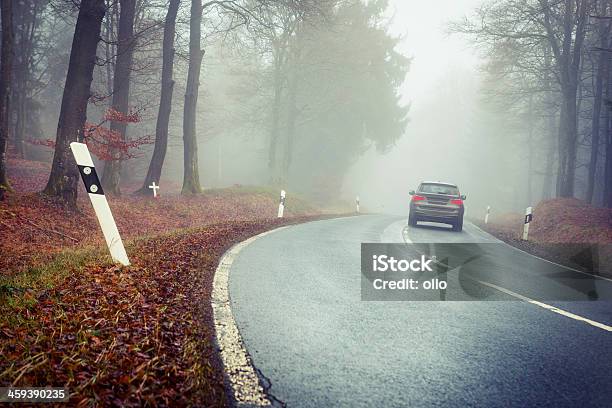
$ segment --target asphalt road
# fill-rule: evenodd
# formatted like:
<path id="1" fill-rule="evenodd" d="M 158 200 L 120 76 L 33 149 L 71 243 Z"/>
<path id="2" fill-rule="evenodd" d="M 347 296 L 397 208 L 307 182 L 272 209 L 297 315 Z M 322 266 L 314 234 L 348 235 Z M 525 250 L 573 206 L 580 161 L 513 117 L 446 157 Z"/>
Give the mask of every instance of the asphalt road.
<path id="1" fill-rule="evenodd" d="M 612 292 L 612 282 L 589 277 L 546 262 L 509 247 L 469 223 L 458 233 L 431 226 L 405 229 L 406 219 L 397 217 L 373 215 L 312 222 L 283 229 L 258 239 L 241 251 L 230 270 L 231 306 L 246 347 L 256 367 L 270 384 L 270 394 L 290 407 L 465 407 L 549 406 L 554 407 L 612 407 L 612 333 L 604 328 L 612 326 L 612 301 L 587 301 L 593 290 L 604 299 Z M 448 272 L 448 298 L 469 299 L 470 295 L 493 301 L 365 301 L 361 299 L 360 244 L 364 242 L 400 242 L 407 241 L 410 248 L 418 248 L 420 243 L 442 242 L 471 243 L 487 249 L 493 255 L 477 262 L 495 262 L 494 272 L 471 272 L 465 280 L 455 273 Z M 565 296 L 583 301 L 557 301 Z M 472 291 L 465 286 L 468 281 L 473 284 Z"/>

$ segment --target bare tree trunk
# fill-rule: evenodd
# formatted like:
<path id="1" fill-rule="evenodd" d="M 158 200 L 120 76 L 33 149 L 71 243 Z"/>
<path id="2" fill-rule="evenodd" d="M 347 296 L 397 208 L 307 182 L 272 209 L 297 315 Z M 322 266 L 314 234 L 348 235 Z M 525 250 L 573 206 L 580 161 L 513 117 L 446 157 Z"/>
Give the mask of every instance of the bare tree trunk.
<path id="1" fill-rule="evenodd" d="M 132 68 L 134 47 L 134 21 L 136 0 L 119 0 L 120 12 L 118 30 L 118 38 L 117 55 L 114 74 L 113 85 L 113 109 L 121 113 L 127 114 L 129 109 L 130 76 Z M 111 152 L 113 159 L 105 162 L 104 171 L 101 182 L 103 187 L 107 194 L 116 195 L 120 195 L 120 181 L 121 167 L 122 163 L 118 152 Z M 122 140 L 127 140 L 127 123 L 124 121 L 111 121 L 110 130 L 121 135 Z"/>
<path id="2" fill-rule="evenodd" d="M 605 151 L 603 198 L 603 205 L 609 208 L 612 208 L 612 128 L 611 124 L 612 114 L 612 106 L 609 105 L 612 98 L 612 91 L 611 87 L 612 83 L 612 70 L 608 69 L 608 71 L 605 82 L 604 91 L 606 103 L 603 121 L 604 119 L 604 127 L 603 131 Z"/>
<path id="3" fill-rule="evenodd" d="M 527 142 L 528 154 L 527 179 L 526 196 L 527 206 L 532 205 L 533 179 L 534 157 L 533 134 L 534 134 L 535 120 L 533 112 L 533 95 L 530 94 L 528 104 L 528 113 L 527 111 L 528 119 L 528 138 Z"/>
<path id="4" fill-rule="evenodd" d="M 559 125 L 557 140 L 557 168 L 556 191 L 555 195 L 558 197 L 561 196 L 561 192 L 567 157 L 565 145 L 566 145 L 565 135 L 566 133 L 565 128 L 567 125 L 567 115 L 566 111 L 567 109 L 565 101 L 562 96 L 562 99 L 560 104 Z"/>
<path id="5" fill-rule="evenodd" d="M 184 177 L 182 189 L 182 194 L 196 194 L 201 192 L 199 177 L 197 144 L 196 131 L 196 111 L 199 88 L 199 82 L 202 59 L 204 54 L 200 47 L 201 35 L 201 24 L 203 8 L 201 0 L 192 0 L 191 6 L 190 27 L 189 56 L 188 72 L 184 106 L 183 129 L 184 151 Z"/>
<path id="6" fill-rule="evenodd" d="M 610 123 L 610 108 L 606 109 L 605 120 L 605 128 L 604 132 L 605 140 L 605 155 L 604 176 L 604 180 L 603 203 L 605 207 L 612 208 L 612 135 Z"/>
<path id="7" fill-rule="evenodd" d="M 149 168 L 142 187 L 137 193 L 148 195 L 153 195 L 153 191 L 147 187 L 154 181 L 159 185 L 160 178 L 167 149 L 169 121 L 172 107 L 172 99 L 174 83 L 173 76 L 173 67 L 175 51 L 174 45 L 176 26 L 176 19 L 179 6 L 181 0 L 170 0 L 169 8 L 165 19 L 163 43 L 163 59 L 161 79 L 161 91 L 160 102 L 156 126 L 156 136 L 154 149 Z"/>
<path id="8" fill-rule="evenodd" d="M 69 207 L 76 208 L 78 173 L 77 167 L 69 148 L 70 142 L 83 140 L 83 130 L 86 120 L 87 106 L 96 58 L 97 45 L 100 38 L 101 25 L 105 12 L 104 0 L 81 0 L 80 7 L 73 39 L 70 58 L 58 124 L 54 157 L 50 177 L 44 191 L 48 195 L 60 198 Z"/>
<path id="9" fill-rule="evenodd" d="M 603 83 L 608 74 L 609 64 L 609 56 L 605 51 L 600 51 L 597 66 L 597 70 L 595 76 L 595 83 L 591 133 L 591 145 L 590 160 L 589 164 L 586 197 L 587 202 L 592 203 L 594 194 L 597 168 L 598 153 L 600 142 L 600 125 L 603 96 Z M 607 21 L 599 24 L 606 24 L 605 28 L 599 26 L 600 46 L 602 50 L 607 49 L 609 45 L 610 23 Z M 608 7 L 604 7 L 604 15 L 607 8 Z"/>
<path id="10" fill-rule="evenodd" d="M 13 35 L 13 65 L 11 85 L 11 94 L 10 119 L 14 120 L 12 135 L 14 139 L 13 143 L 18 156 L 23 159 L 24 155 L 24 148 L 23 144 L 24 136 L 24 126 L 25 84 L 25 72 L 27 68 L 25 63 L 24 34 L 26 30 L 26 10 L 30 5 L 20 1 L 14 2 L 12 13 Z"/>
<path id="11" fill-rule="evenodd" d="M 25 126 L 27 119 L 27 106 L 26 108 L 27 100 L 27 92 L 25 88 L 19 90 L 19 96 L 15 102 L 16 102 L 15 110 L 16 114 L 15 135 L 14 138 L 15 142 L 15 146 L 18 156 L 22 158 L 26 158 L 25 138 Z"/>
<path id="12" fill-rule="evenodd" d="M 111 7 L 117 7 L 117 5 L 109 0 L 106 0 L 107 4 L 107 8 L 109 11 L 105 23 L 105 45 L 104 43 L 105 53 L 106 82 L 107 92 L 110 97 L 113 92 L 113 75 L 115 54 L 114 39 L 113 39 L 115 30 L 114 17 L 113 19 L 114 13 Z M 109 107 L 112 107 L 112 103 Z"/>
<path id="13" fill-rule="evenodd" d="M 603 90 L 603 75 L 606 75 L 607 68 L 603 66 L 608 64 L 603 58 L 599 58 L 599 64 L 596 75 L 595 91 L 594 96 L 591 131 L 591 148 L 587 182 L 586 201 L 592 203 L 594 194 L 595 184 L 595 179 L 597 167 L 598 150 L 600 143 L 600 126 Z"/>
<path id="14" fill-rule="evenodd" d="M 591 4 L 589 0 L 565 0 L 562 23 L 562 41 L 559 41 L 559 33 L 552 25 L 551 21 L 555 19 L 560 22 L 561 18 L 551 17 L 550 5 L 547 0 L 540 0 L 544 16 L 543 23 L 546 30 L 549 43 L 553 52 L 559 73 L 559 80 L 562 93 L 562 99 L 560 115 L 559 153 L 557 188 L 557 195 L 564 197 L 572 197 L 574 193 L 574 186 L 576 166 L 578 127 L 578 111 L 577 106 L 578 86 L 580 77 L 581 59 L 585 34 L 585 26 L 587 22 Z"/>
<path id="15" fill-rule="evenodd" d="M 39 0 L 28 2 L 16 2 L 13 12 L 13 21 L 15 33 L 14 46 L 14 66 L 12 104 L 13 115 L 15 119 L 14 134 L 14 143 L 18 156 L 24 158 L 25 156 L 25 134 L 27 119 L 27 108 L 29 85 L 31 74 L 31 64 L 34 42 L 34 32 L 36 28 L 37 16 L 41 1 Z"/>
<path id="16" fill-rule="evenodd" d="M 548 132 L 550 132 L 548 143 L 548 151 L 546 157 L 544 176 L 543 184 L 542 199 L 548 199 L 552 197 L 553 175 L 554 160 L 556 155 L 556 144 L 557 132 L 555 126 L 555 115 L 552 111 L 548 117 Z"/>
<path id="17" fill-rule="evenodd" d="M 298 92 L 298 79 L 297 64 L 293 64 L 290 75 L 288 87 L 288 100 L 287 133 L 283 161 L 283 165 L 282 180 L 285 185 L 289 179 L 289 172 L 292 160 L 293 151 L 296 129 L 296 123 L 298 112 L 296 103 Z"/>
<path id="18" fill-rule="evenodd" d="M 277 44 L 275 44 L 274 57 L 274 75 L 273 79 L 274 83 L 274 96 L 272 108 L 272 119 L 270 133 L 268 159 L 268 167 L 270 183 L 275 186 L 280 183 L 278 171 L 277 154 L 279 134 L 280 132 L 280 115 L 283 85 L 282 74 L 282 48 Z"/>
<path id="19" fill-rule="evenodd" d="M 605 155 L 603 182 L 603 204 L 605 207 L 612 208 L 612 132 L 611 119 L 612 107 L 608 104 L 612 96 L 610 87 L 612 70 L 609 69 L 606 77 L 604 94 L 606 94 L 604 98 L 607 102 L 605 106 L 604 117 L 603 115 L 604 127 L 603 132 Z"/>
<path id="20" fill-rule="evenodd" d="M 565 102 L 567 106 L 566 111 L 566 118 L 564 140 L 564 150 L 565 156 L 563 162 L 562 175 L 559 194 L 562 197 L 573 197 L 574 193 L 574 185 L 576 165 L 577 150 L 578 124 L 577 95 L 577 88 L 571 85 L 565 97 Z"/>
<path id="21" fill-rule="evenodd" d="M 13 0 L 2 0 L 0 8 L 1 17 L 2 47 L 0 61 L 0 201 L 4 198 L 5 191 L 11 191 L 10 186 L 6 172 L 6 151 L 9 134 L 10 90 L 13 44 L 12 10 Z"/>
<path id="22" fill-rule="evenodd" d="M 544 84 L 547 91 L 548 89 L 546 98 L 548 106 L 547 130 L 548 134 L 548 142 L 543 182 L 542 197 L 543 200 L 551 198 L 552 194 L 553 178 L 553 169 L 556 152 L 555 153 L 557 133 L 555 126 L 556 113 L 555 110 L 555 98 L 552 89 L 553 89 L 552 80 L 551 53 L 550 46 L 546 45 L 544 49 L 544 59 L 545 69 Z"/>

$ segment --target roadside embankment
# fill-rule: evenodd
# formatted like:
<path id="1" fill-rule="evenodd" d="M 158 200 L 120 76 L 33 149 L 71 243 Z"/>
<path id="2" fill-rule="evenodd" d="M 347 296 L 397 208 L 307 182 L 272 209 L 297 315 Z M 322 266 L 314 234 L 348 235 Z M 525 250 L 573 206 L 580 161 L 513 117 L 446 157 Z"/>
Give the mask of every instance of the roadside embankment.
<path id="1" fill-rule="evenodd" d="M 612 209 L 594 207 L 583 201 L 571 198 L 559 198 L 541 201 L 533 210 L 533 220 L 530 225 L 528 242 L 521 239 L 524 222 L 524 215 L 516 213 L 498 214 L 492 213 L 489 218 L 489 224 L 484 224 L 483 220 L 471 219 L 476 225 L 500 239 L 512 245 L 525 251 L 552 261 L 585 271 L 608 276 L 612 276 Z"/>
<path id="2" fill-rule="evenodd" d="M 331 217 L 330 211 L 288 193 L 285 218 L 277 219 L 278 193 L 275 189 L 237 186 L 229 189 L 211 190 L 194 197 L 165 195 L 157 199 L 129 196 L 108 198 L 132 264 L 122 268 L 111 262 L 95 216 L 85 194 L 81 194 L 78 211 L 69 211 L 35 192 L 13 193 L 0 206 L 0 385 L 69 387 L 71 406 L 192 406 L 223 407 L 229 405 L 223 370 L 214 339 L 214 324 L 210 298 L 214 273 L 222 254 L 234 244 L 259 233 L 284 225 Z M 14 185 L 23 187 L 31 179 L 39 180 L 41 176 L 35 168 L 24 173 L 28 179 L 14 178 Z"/>

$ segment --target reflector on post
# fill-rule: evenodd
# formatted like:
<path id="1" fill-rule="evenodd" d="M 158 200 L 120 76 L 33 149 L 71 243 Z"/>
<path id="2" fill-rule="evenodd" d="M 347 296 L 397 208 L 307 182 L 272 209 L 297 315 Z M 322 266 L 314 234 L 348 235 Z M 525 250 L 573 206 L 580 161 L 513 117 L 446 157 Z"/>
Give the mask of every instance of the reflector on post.
<path id="1" fill-rule="evenodd" d="M 531 206 L 526 208 L 524 223 L 524 228 L 522 238 L 524 240 L 528 240 L 529 226 L 529 225 L 533 218 L 532 212 L 532 208 Z"/>
<path id="2" fill-rule="evenodd" d="M 73 142 L 70 146 L 89 197 L 97 217 L 113 261 L 117 262 L 125 266 L 130 264 L 122 241 L 114 219 L 95 169 L 94 164 L 87 146 L 83 143 Z"/>
<path id="3" fill-rule="evenodd" d="M 278 211 L 278 218 L 282 218 L 284 215 L 284 211 L 286 194 L 285 190 L 281 190 L 279 206 Z"/>

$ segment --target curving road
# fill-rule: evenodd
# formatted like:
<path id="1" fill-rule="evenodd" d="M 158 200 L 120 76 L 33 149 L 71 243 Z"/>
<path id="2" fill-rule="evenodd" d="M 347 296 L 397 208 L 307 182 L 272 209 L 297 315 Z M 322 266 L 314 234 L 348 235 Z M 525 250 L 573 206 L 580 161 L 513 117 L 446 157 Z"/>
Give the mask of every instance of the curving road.
<path id="1" fill-rule="evenodd" d="M 285 228 L 256 240 L 241 251 L 231 267 L 229 287 L 233 313 L 247 349 L 254 363 L 270 386 L 269 393 L 290 407 L 419 407 L 496 406 L 609 407 L 612 400 L 612 305 L 610 301 L 590 301 L 585 287 L 593 289 L 605 299 L 612 298 L 612 282 L 578 273 L 525 254 L 506 245 L 467 222 L 461 234 L 430 225 L 407 229 L 404 218 L 371 215 L 313 222 Z M 480 273 L 476 267 L 468 279 L 488 301 L 361 301 L 360 244 L 364 242 L 404 242 L 415 248 L 421 243 L 441 242 L 472 243 L 491 251 L 495 272 Z M 448 272 L 448 294 L 459 297 L 465 293 L 465 278 Z M 559 302 L 565 295 L 585 301 Z M 569 288 L 568 280 L 579 284 Z"/>

